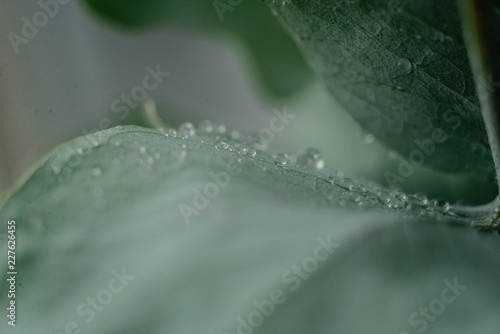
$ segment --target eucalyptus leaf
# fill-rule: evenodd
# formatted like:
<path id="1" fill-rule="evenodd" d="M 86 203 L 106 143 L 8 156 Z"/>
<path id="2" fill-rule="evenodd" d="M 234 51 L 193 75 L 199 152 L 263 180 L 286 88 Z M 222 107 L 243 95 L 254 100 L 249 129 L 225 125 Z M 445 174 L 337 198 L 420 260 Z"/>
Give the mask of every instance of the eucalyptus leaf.
<path id="1" fill-rule="evenodd" d="M 376 186 L 342 178 L 330 178 L 314 167 L 319 165 L 300 156 L 295 164 L 288 157 L 253 149 L 254 143 L 234 140 L 222 133 L 213 133 L 214 126 L 203 127 L 207 132 L 184 125 L 177 134 L 136 127 L 115 128 L 82 137 L 61 146 L 47 156 L 7 199 L 0 210 L 0 221 L 16 220 L 17 304 L 18 319 L 15 331 L 21 333 L 67 333 L 79 329 L 84 333 L 347 333 L 399 333 L 421 329 L 423 316 L 418 316 L 419 325 L 408 322 L 413 313 L 441 298 L 448 283 L 458 285 L 455 297 L 435 319 L 426 323 L 433 333 L 458 332 L 490 333 L 500 325 L 495 307 L 500 293 L 497 282 L 500 266 L 498 236 L 465 229 L 465 221 L 454 219 L 451 210 L 417 195 L 391 194 Z M 1 230 L 0 251 L 7 254 L 7 233 Z M 4 319 L 0 325 L 2 334 L 10 329 Z M 1 280 L 2 292 L 9 289 L 6 279 Z M 8 295 L 1 293 L 0 302 L 6 306 Z M 7 257 L 1 256 L 0 265 L 6 269 Z M 446 292 L 448 302 L 455 295 Z"/>
<path id="2" fill-rule="evenodd" d="M 152 0 L 140 1 L 126 0 L 122 1 L 104 0 L 87 0 L 86 2 L 94 12 L 112 22 L 129 29 L 145 28 L 162 24 L 177 28 L 185 28 L 210 34 L 218 39 L 225 35 L 234 36 L 242 42 L 249 50 L 257 68 L 256 75 L 262 79 L 263 87 L 276 96 L 286 96 L 295 92 L 304 86 L 312 77 L 311 72 L 299 51 L 292 40 L 263 4 L 257 1 L 235 1 L 221 0 L 217 1 L 195 0 L 186 1 L 180 0 Z"/>
<path id="3" fill-rule="evenodd" d="M 292 35 L 306 56 L 310 65 L 323 79 L 331 93 L 346 110 L 363 126 L 383 142 L 406 156 L 412 164 L 422 164 L 448 172 L 467 173 L 490 179 L 494 178 L 494 166 L 466 49 L 462 35 L 462 26 L 455 1 L 407 1 L 393 0 L 389 1 L 329 0 L 308 1 L 304 0 L 267 1 Z"/>

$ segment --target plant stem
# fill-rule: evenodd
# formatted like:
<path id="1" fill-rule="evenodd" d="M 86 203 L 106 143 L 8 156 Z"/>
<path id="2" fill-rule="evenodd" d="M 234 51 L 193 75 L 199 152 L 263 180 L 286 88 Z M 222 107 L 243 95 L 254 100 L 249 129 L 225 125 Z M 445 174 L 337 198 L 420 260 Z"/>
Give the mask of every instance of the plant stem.
<path id="1" fill-rule="evenodd" d="M 496 45 L 492 37 L 496 35 L 500 32 L 499 18 L 495 13 L 493 2 L 488 0 L 459 0 L 458 4 L 463 24 L 463 33 L 468 52 L 470 62 L 476 85 L 476 89 L 478 96 L 495 166 L 497 179 L 497 184 L 500 191 L 500 92 L 496 91 L 494 87 L 500 78 L 500 71 L 499 64 L 495 57 L 498 53 L 500 45 Z M 498 228 L 499 215 L 498 206 L 494 216 L 492 219 L 492 227 Z"/>

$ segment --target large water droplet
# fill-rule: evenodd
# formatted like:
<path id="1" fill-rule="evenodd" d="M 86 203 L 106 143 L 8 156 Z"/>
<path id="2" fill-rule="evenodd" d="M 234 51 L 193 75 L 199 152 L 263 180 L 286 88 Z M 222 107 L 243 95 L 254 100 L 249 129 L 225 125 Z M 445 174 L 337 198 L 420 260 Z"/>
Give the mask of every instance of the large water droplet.
<path id="1" fill-rule="evenodd" d="M 249 148 L 246 154 L 251 157 L 255 157 L 256 155 L 256 150 L 252 148 Z"/>
<path id="2" fill-rule="evenodd" d="M 391 197 L 390 193 L 384 190 L 382 190 L 378 195 L 378 199 L 384 204 L 389 204 L 391 201 Z"/>
<path id="3" fill-rule="evenodd" d="M 400 74 L 407 74 L 411 72 L 412 63 L 407 59 L 405 58 L 401 58 L 397 61 L 396 65 L 397 69 Z"/>
<path id="4" fill-rule="evenodd" d="M 447 213 L 450 209 L 450 204 L 445 199 L 439 198 L 441 199 L 436 199 L 433 201 L 433 205 L 435 208 L 436 209 L 444 213 Z"/>
<path id="5" fill-rule="evenodd" d="M 213 132 L 214 127 L 211 121 L 209 120 L 204 120 L 199 123 L 198 129 L 203 132 L 209 133 Z"/>
<path id="6" fill-rule="evenodd" d="M 239 139 L 240 137 L 240 133 L 238 131 L 234 130 L 232 131 L 231 132 L 231 138 L 235 140 Z"/>
<path id="7" fill-rule="evenodd" d="M 297 163 L 300 165 L 313 168 L 320 170 L 324 168 L 325 161 L 320 152 L 320 151 L 314 148 L 307 148 L 307 149 L 300 153 L 297 157 Z"/>
<path id="8" fill-rule="evenodd" d="M 279 166 L 284 166 L 286 165 L 288 161 L 286 156 L 285 155 L 280 153 L 275 156 L 274 163 Z"/>
<path id="9" fill-rule="evenodd" d="M 216 131 L 221 134 L 224 134 L 226 131 L 226 126 L 224 124 L 220 124 L 216 126 Z"/>
<path id="10" fill-rule="evenodd" d="M 186 138 L 195 136 L 196 132 L 196 130 L 193 124 L 189 122 L 184 122 L 186 123 L 181 124 L 178 129 L 178 133 L 181 137 Z"/>
<path id="11" fill-rule="evenodd" d="M 336 180 L 335 179 L 335 184 L 338 186 L 348 190 L 352 190 L 354 186 L 354 182 L 351 179 L 347 178 L 342 178 L 344 179 Z"/>

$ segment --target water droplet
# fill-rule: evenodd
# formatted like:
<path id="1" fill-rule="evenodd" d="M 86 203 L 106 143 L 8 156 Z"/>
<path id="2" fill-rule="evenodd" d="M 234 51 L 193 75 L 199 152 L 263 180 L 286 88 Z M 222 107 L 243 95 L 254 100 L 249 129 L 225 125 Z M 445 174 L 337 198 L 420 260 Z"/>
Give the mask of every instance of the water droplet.
<path id="1" fill-rule="evenodd" d="M 184 122 L 186 123 L 181 124 L 178 129 L 178 133 L 181 137 L 186 138 L 195 136 L 196 132 L 196 130 L 193 124 L 189 122 Z"/>
<path id="2" fill-rule="evenodd" d="M 285 155 L 280 153 L 275 156 L 274 163 L 279 166 L 284 166 L 286 165 L 288 161 L 286 156 Z"/>
<path id="3" fill-rule="evenodd" d="M 247 155 L 251 157 L 255 157 L 256 155 L 256 150 L 252 148 L 249 148 L 247 152 Z"/>
<path id="4" fill-rule="evenodd" d="M 216 128 L 217 132 L 221 134 L 224 134 L 226 131 L 226 126 L 223 124 L 219 124 Z"/>
<path id="5" fill-rule="evenodd" d="M 146 153 L 146 148 L 144 147 L 140 147 L 140 152 L 144 154 Z"/>
<path id="6" fill-rule="evenodd" d="M 397 69 L 400 74 L 407 74 L 411 72 L 411 67 L 412 67 L 411 63 L 408 59 L 404 58 L 400 58 L 397 62 L 396 65 Z"/>
<path id="7" fill-rule="evenodd" d="M 226 141 L 220 141 L 216 146 L 216 148 L 220 149 L 227 150 L 231 147 L 230 146 Z"/>
<path id="8" fill-rule="evenodd" d="M 420 205 L 421 206 L 425 206 L 428 202 L 427 197 L 422 193 L 417 193 L 410 196 L 409 195 L 409 200 L 410 200 L 416 204 Z"/>
<path id="9" fill-rule="evenodd" d="M 77 148 L 76 151 L 78 154 L 83 154 L 83 149 L 81 148 Z"/>
<path id="10" fill-rule="evenodd" d="M 59 165 L 55 164 L 54 163 L 51 167 L 52 172 L 56 175 L 58 175 L 61 171 L 61 167 Z"/>
<path id="11" fill-rule="evenodd" d="M 445 199 L 439 198 L 441 199 L 435 199 L 433 202 L 433 206 L 438 210 L 444 213 L 448 212 L 450 209 L 450 204 Z"/>
<path id="12" fill-rule="evenodd" d="M 152 165 L 154 163 L 154 159 L 151 157 L 147 157 L 146 159 L 146 163 L 150 165 Z"/>
<path id="13" fill-rule="evenodd" d="M 359 203 L 362 199 L 362 196 L 358 193 L 354 192 L 351 194 L 351 198 L 355 203 Z"/>
<path id="14" fill-rule="evenodd" d="M 177 131 L 174 129 L 169 129 L 165 132 L 165 136 L 169 138 L 176 138 L 177 134 Z"/>
<path id="15" fill-rule="evenodd" d="M 300 165 L 313 168 L 320 170 L 324 168 L 325 161 L 320 152 L 320 151 L 314 148 L 307 148 L 307 149 L 300 153 L 297 157 L 297 163 Z"/>
<path id="16" fill-rule="evenodd" d="M 336 180 L 335 179 L 335 184 L 340 187 L 341 187 L 350 191 L 353 189 L 354 185 L 353 181 L 351 179 L 347 178 L 342 178 L 344 179 Z"/>
<path id="17" fill-rule="evenodd" d="M 198 129 L 203 132 L 209 133 L 213 132 L 214 127 L 211 121 L 209 120 L 204 120 L 199 123 Z"/>
<path id="18" fill-rule="evenodd" d="M 238 131 L 234 130 L 231 133 L 231 138 L 235 140 L 239 139 L 240 137 L 240 135 Z"/>
<path id="19" fill-rule="evenodd" d="M 100 176 L 102 173 L 101 169 L 97 167 L 96 167 L 92 169 L 92 175 L 95 176 Z"/>
<path id="20" fill-rule="evenodd" d="M 91 142 L 94 147 L 98 147 L 99 146 L 99 142 L 94 138 L 91 136 L 87 136 L 87 139 Z"/>
<path id="21" fill-rule="evenodd" d="M 391 201 L 391 197 L 390 193 L 384 190 L 382 190 L 378 195 L 378 199 L 384 204 L 389 204 Z"/>
<path id="22" fill-rule="evenodd" d="M 365 144 L 371 144 L 375 141 L 375 137 L 371 134 L 364 131 L 365 130 L 360 129 L 359 133 L 359 137 L 362 143 Z"/>

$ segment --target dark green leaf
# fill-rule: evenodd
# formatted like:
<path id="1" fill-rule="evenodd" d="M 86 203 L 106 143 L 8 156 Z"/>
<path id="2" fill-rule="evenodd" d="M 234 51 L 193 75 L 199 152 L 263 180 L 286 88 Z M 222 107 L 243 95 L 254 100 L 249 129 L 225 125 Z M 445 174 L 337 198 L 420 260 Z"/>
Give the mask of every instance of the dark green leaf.
<path id="1" fill-rule="evenodd" d="M 460 18 L 454 1 L 434 1 L 430 0 L 412 1 L 386 1 L 290 0 L 282 7 L 280 1 L 268 1 L 295 39 L 313 68 L 323 79 L 331 93 L 349 113 L 369 131 L 373 133 L 390 147 L 394 148 L 417 164 L 424 163 L 429 166 L 449 172 L 471 173 L 484 178 L 493 177 L 494 166 L 462 34 Z"/>

